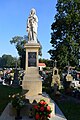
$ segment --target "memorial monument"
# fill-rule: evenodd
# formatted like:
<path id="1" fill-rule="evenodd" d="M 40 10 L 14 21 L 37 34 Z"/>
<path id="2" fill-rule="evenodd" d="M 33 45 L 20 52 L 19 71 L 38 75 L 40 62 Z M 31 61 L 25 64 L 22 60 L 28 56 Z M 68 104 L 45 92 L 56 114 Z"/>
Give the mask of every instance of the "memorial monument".
<path id="1" fill-rule="evenodd" d="M 40 43 L 38 42 L 37 33 L 38 21 L 38 17 L 36 15 L 36 11 L 33 7 L 33 9 L 31 9 L 30 14 L 27 21 L 27 28 L 28 36 L 28 40 L 24 47 L 26 51 L 26 61 L 24 80 L 23 78 L 22 86 L 23 90 L 27 90 L 26 96 L 31 96 L 35 95 L 42 94 L 42 81 L 39 74 L 38 65 L 38 55 L 40 47 Z"/>
<path id="2" fill-rule="evenodd" d="M 25 73 L 22 84 L 23 93 L 25 94 L 25 98 L 28 99 L 30 104 L 27 105 L 27 111 L 29 111 L 30 107 L 32 110 L 31 106 L 33 106 L 35 100 L 36 102 L 36 103 L 40 101 L 40 99 L 45 99 L 49 104 L 50 105 L 51 105 L 53 112 L 52 111 L 53 116 L 55 113 L 55 109 L 54 109 L 55 107 L 53 103 L 51 101 L 50 103 L 50 98 L 45 94 L 42 93 L 42 80 L 39 74 L 38 61 L 39 52 L 40 48 L 40 42 L 38 42 L 38 36 L 37 32 L 38 22 L 38 17 L 36 15 L 36 11 L 33 7 L 30 12 L 30 14 L 27 21 L 27 28 L 28 36 L 28 40 L 24 47 L 24 48 L 26 51 L 26 60 L 25 69 Z"/>

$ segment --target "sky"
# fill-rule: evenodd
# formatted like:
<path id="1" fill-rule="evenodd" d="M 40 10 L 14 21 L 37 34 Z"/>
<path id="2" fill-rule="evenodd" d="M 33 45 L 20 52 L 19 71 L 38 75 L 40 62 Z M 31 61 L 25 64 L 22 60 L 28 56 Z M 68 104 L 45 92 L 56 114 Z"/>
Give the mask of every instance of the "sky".
<path id="1" fill-rule="evenodd" d="M 10 41 L 13 37 L 18 36 L 22 36 L 27 35 L 26 29 L 28 16 L 29 16 L 31 9 L 34 8 L 36 9 L 36 14 L 38 17 L 38 39 L 40 42 L 42 46 L 42 56 L 41 58 L 49 59 L 50 57 L 48 50 L 50 50 L 52 48 L 50 43 L 51 37 L 51 25 L 54 21 L 54 17 L 56 13 L 56 8 L 55 8 L 57 1 L 58 0 L 0 0 L 0 56 L 1 58 L 3 54 L 12 55 L 14 57 L 18 57 L 18 53 L 15 47 L 15 45 L 10 43 Z"/>

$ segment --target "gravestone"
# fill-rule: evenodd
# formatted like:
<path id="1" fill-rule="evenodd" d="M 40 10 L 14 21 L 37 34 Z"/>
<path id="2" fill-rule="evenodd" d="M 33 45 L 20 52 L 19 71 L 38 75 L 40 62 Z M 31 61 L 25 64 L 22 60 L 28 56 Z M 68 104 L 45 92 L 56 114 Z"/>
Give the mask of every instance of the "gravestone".
<path id="1" fill-rule="evenodd" d="M 66 80 L 67 82 L 71 82 L 73 79 L 72 75 L 70 73 L 69 61 L 68 64 L 68 72 L 66 76 Z"/>
<path id="2" fill-rule="evenodd" d="M 71 74 L 68 73 L 66 77 L 66 81 L 72 81 L 73 80 L 73 76 L 72 78 Z"/>
<path id="3" fill-rule="evenodd" d="M 60 76 L 58 72 L 58 70 L 56 66 L 56 62 L 57 62 L 55 59 L 55 64 L 53 68 L 53 73 L 51 86 L 53 87 L 55 92 L 56 92 L 58 88 L 60 85 Z"/>
<path id="4" fill-rule="evenodd" d="M 12 83 L 12 85 L 16 87 L 19 86 L 19 81 L 18 77 L 19 71 L 16 69 L 14 69 L 14 79 Z"/>

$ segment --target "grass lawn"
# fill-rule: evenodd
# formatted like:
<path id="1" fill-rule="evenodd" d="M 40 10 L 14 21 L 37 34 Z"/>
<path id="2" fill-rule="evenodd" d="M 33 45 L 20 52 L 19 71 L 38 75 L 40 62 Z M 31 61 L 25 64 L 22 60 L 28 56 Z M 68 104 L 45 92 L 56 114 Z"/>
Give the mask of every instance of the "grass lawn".
<path id="1" fill-rule="evenodd" d="M 67 119 L 68 120 L 80 120 L 80 103 L 76 103 L 72 101 L 61 101 L 63 102 L 59 101 L 61 102 L 57 102 L 58 105 L 64 114 Z"/>
<path id="2" fill-rule="evenodd" d="M 23 90 L 20 88 L 12 88 L 14 87 L 0 85 L 0 115 L 8 103 L 9 101 L 10 103 L 9 95 L 17 93 L 19 93 Z"/>
<path id="3" fill-rule="evenodd" d="M 68 97 L 64 99 L 66 100 L 63 100 L 55 99 L 55 95 L 54 97 L 51 93 L 52 92 L 48 90 L 50 89 L 46 87 L 43 87 L 43 90 L 48 93 L 51 97 L 57 104 L 67 119 L 68 120 L 80 120 L 80 102 L 78 103 L 73 100 L 74 99 L 69 100 L 71 99 L 66 99 L 69 98 L 69 96 L 66 96 Z"/>

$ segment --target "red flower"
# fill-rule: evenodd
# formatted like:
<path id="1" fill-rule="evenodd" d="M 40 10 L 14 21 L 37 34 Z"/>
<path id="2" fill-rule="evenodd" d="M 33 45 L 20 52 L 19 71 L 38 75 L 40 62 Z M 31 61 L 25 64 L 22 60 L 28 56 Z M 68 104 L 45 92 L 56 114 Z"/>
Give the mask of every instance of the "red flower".
<path id="1" fill-rule="evenodd" d="M 37 113 L 35 117 L 37 119 L 41 118 L 40 117 L 38 113 Z"/>
<path id="2" fill-rule="evenodd" d="M 33 107 L 38 110 L 38 106 L 36 105 Z"/>
<path id="3" fill-rule="evenodd" d="M 50 111 L 51 110 L 50 106 L 47 106 L 47 111 Z"/>
<path id="4" fill-rule="evenodd" d="M 43 105 L 48 104 L 46 102 L 42 100 L 41 102 L 40 100 L 40 104 Z"/>
<path id="5" fill-rule="evenodd" d="M 44 105 L 47 104 L 44 100 L 44 104 L 43 102 Z"/>
<path id="6" fill-rule="evenodd" d="M 38 102 L 38 104 L 34 106 L 35 110 L 35 120 L 41 120 L 39 119 L 44 120 L 46 118 L 50 118 L 51 117 L 50 113 L 52 112 L 51 109 L 50 105 L 49 107 L 48 104 L 44 101 L 46 100 L 40 100 L 42 101 Z"/>
<path id="7" fill-rule="evenodd" d="M 40 111 L 44 111 L 44 107 L 42 107 L 41 106 Z"/>

